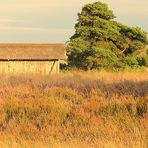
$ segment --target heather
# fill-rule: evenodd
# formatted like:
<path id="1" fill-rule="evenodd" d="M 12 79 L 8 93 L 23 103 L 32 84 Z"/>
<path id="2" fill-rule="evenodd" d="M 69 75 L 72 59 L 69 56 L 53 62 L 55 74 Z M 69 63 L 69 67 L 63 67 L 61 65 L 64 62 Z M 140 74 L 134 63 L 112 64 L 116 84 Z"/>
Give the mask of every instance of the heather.
<path id="1" fill-rule="evenodd" d="M 38 75 L 29 75 L 7 76 L 1 75 L 0 90 L 0 146 L 3 147 L 61 147 L 119 147 L 129 147 L 146 148 L 148 143 L 147 136 L 148 138 L 148 125 L 147 121 L 148 117 L 148 113 L 147 109 L 148 105 L 148 77 L 147 72 L 120 72 L 116 73 L 100 72 L 70 72 L 66 73 L 62 73 L 48 76 Z"/>

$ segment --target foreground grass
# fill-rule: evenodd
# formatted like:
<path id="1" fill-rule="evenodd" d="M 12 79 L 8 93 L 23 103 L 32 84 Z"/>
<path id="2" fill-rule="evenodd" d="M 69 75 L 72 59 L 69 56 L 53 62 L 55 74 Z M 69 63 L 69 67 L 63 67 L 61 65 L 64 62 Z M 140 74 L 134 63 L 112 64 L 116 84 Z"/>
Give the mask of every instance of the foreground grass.
<path id="1" fill-rule="evenodd" d="M 92 72 L 85 73 L 79 72 L 75 72 L 73 73 L 69 73 L 57 75 L 45 76 L 33 75 L 35 76 L 1 76 L 0 89 L 0 147 L 59 147 L 75 147 L 107 147 L 105 148 L 115 147 L 146 148 L 148 144 L 148 76 L 147 72 L 127 73 L 110 73 L 100 72 L 102 73 Z"/>

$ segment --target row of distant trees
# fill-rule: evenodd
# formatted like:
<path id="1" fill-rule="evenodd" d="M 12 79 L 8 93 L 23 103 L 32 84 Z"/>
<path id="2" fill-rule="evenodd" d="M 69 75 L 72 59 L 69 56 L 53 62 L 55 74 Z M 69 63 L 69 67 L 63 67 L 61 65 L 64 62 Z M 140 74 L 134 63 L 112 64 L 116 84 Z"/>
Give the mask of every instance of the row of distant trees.
<path id="1" fill-rule="evenodd" d="M 68 53 L 67 51 L 68 59 L 68 68 L 76 68 L 86 70 L 100 69 L 111 70 L 116 70 L 116 71 L 124 69 L 133 68 L 139 68 L 143 66 L 148 66 L 148 50 L 146 49 L 146 45 L 148 42 L 147 33 L 141 29 L 137 27 L 130 27 L 122 24 L 114 20 L 116 18 L 113 12 L 108 7 L 108 5 L 100 2 L 96 2 L 94 3 L 85 5 L 82 9 L 81 13 L 78 14 L 78 21 L 75 27 L 75 33 L 70 39 L 68 46 Z"/>

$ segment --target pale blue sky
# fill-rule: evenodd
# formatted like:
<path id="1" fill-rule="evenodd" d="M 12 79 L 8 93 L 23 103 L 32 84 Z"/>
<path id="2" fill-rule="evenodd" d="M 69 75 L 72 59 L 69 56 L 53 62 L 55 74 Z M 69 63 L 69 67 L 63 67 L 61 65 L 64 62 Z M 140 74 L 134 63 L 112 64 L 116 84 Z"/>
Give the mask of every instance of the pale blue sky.
<path id="1" fill-rule="evenodd" d="M 23 42 L 30 43 L 28 42 L 37 43 L 63 43 L 69 40 L 70 36 L 74 33 L 74 29 L 73 29 L 77 19 L 77 13 L 81 11 L 82 6 L 87 3 L 97 1 L 95 0 L 0 0 L 0 43 L 13 42 L 19 42 L 17 43 Z M 108 3 L 109 6 L 114 12 L 117 17 L 117 20 L 125 24 L 133 26 L 138 26 L 148 32 L 148 0 L 99 0 Z"/>

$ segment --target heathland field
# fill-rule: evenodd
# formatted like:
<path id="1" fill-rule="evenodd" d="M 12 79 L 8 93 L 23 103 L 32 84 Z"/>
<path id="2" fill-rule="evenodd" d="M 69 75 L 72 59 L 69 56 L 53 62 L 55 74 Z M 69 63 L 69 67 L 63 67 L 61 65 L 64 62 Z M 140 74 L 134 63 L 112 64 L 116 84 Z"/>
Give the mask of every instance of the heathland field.
<path id="1" fill-rule="evenodd" d="M 148 72 L 134 72 L 130 73 L 126 72 L 121 73 L 93 72 L 74 72 L 72 73 L 62 73 L 58 75 L 44 76 L 37 75 L 27 76 L 1 76 L 0 87 L 0 147 L 5 148 L 17 148 L 21 147 L 34 148 L 50 147 L 57 148 L 91 148 L 137 148 L 146 148 L 148 145 Z"/>

